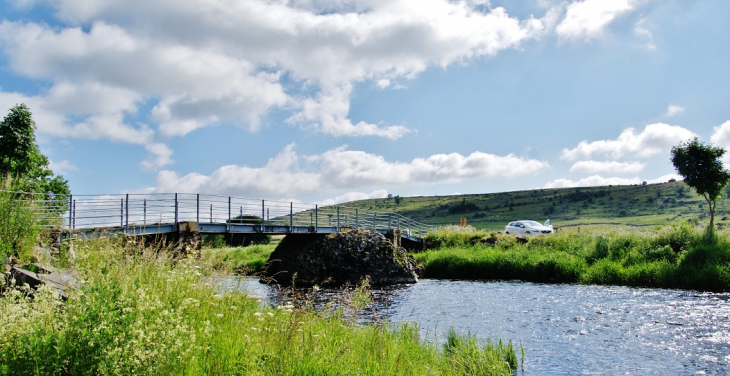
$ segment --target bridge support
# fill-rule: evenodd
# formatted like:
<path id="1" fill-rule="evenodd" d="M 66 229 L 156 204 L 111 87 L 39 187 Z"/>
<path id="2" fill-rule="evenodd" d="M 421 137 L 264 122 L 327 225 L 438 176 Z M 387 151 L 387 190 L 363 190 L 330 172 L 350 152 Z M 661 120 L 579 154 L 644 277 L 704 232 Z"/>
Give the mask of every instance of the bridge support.
<path id="1" fill-rule="evenodd" d="M 146 244 L 151 245 L 153 244 L 161 249 L 167 249 L 173 252 L 175 256 L 184 256 L 192 254 L 199 258 L 202 244 L 202 238 L 199 229 L 199 223 L 191 221 L 189 222 L 177 222 L 177 231 L 167 233 L 142 235 Z"/>
<path id="2" fill-rule="evenodd" d="M 392 229 L 388 235 L 389 240 L 391 240 L 391 241 L 394 246 L 397 249 L 402 247 L 402 243 L 401 230 L 399 229 Z"/>

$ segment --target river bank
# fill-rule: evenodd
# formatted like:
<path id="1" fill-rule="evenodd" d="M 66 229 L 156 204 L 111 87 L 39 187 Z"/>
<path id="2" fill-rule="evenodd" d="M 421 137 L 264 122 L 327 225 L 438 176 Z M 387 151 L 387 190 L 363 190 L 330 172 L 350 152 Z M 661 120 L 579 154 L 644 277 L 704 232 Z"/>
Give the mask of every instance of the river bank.
<path id="1" fill-rule="evenodd" d="M 312 375 L 327 374 L 421 375 L 474 374 L 475 370 L 486 370 L 486 374 L 509 375 L 519 364 L 513 344 L 497 342 L 486 344 L 471 337 L 453 333 L 444 347 L 420 340 L 417 326 L 410 324 L 392 324 L 361 325 L 351 320 L 349 312 L 368 300 L 367 286 L 351 291 L 350 305 L 339 305 L 337 310 L 318 311 L 286 304 L 273 307 L 262 303 L 259 298 L 240 292 L 221 292 L 206 274 L 210 272 L 193 258 L 175 260 L 165 253 L 143 248 L 124 239 L 102 239 L 74 243 L 74 258 L 65 252 L 56 263 L 76 270 L 81 287 L 64 302 L 51 290 L 43 287 L 36 291 L 5 286 L 0 302 L 0 375 L 72 374 L 87 375 L 182 374 Z"/>
<path id="2" fill-rule="evenodd" d="M 687 222 L 679 225 L 658 227 L 640 232 L 616 231 L 597 235 L 590 233 L 560 232 L 554 236 L 532 237 L 526 242 L 520 242 L 512 236 L 475 231 L 466 231 L 455 228 L 443 229 L 429 235 L 430 241 L 440 247 L 416 254 L 415 258 L 424 268 L 423 276 L 428 278 L 482 280 L 517 280 L 546 283 L 570 283 L 687 289 L 718 292 L 730 290 L 730 238 L 726 231 L 720 231 L 715 242 L 708 242 L 704 237 L 704 231 Z"/>

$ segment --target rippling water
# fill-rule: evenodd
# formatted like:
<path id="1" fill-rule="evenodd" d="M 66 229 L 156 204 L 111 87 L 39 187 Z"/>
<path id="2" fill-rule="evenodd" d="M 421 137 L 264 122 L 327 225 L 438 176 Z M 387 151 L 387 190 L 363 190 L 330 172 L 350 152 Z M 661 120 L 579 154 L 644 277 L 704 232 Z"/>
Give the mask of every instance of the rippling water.
<path id="1" fill-rule="evenodd" d="M 500 338 L 523 344 L 525 349 L 524 375 L 620 375 L 730 374 L 730 294 L 697 293 L 692 291 L 573 285 L 551 285 L 515 282 L 484 282 L 433 280 L 425 279 L 416 284 L 373 291 L 377 298 L 378 315 L 388 322 L 417 322 L 425 339 L 440 341 L 451 326 L 461 333 L 471 333 L 480 338 Z M 273 297 L 272 290 L 249 279 L 233 280 L 251 293 Z"/>

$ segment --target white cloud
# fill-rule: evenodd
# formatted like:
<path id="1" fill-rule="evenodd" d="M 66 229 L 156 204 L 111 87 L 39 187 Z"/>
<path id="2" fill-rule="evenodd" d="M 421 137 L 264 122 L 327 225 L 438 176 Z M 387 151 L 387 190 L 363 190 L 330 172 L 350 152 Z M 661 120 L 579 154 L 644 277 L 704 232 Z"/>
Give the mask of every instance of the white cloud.
<path id="1" fill-rule="evenodd" d="M 0 44 L 14 73 L 50 83 L 55 88 L 40 100 L 53 102 L 47 108 L 59 108 L 61 100 L 52 91 L 73 93 L 66 103 L 69 112 L 80 111 L 90 117 L 119 116 L 121 112 L 133 113 L 141 108 L 141 99 L 160 101 L 149 114 L 163 136 L 182 136 L 196 129 L 222 123 L 238 124 L 256 131 L 264 116 L 273 109 L 284 107 L 295 114 L 289 120 L 323 133 L 338 136 L 374 136 L 395 139 L 410 131 L 406 126 L 355 122 L 348 118 L 349 104 L 353 86 L 368 80 L 383 88 L 393 86 L 393 80 L 411 79 L 431 66 L 444 67 L 470 59 L 491 56 L 545 33 L 545 23 L 532 17 L 524 20 L 509 17 L 503 8 L 486 9 L 482 1 L 416 0 L 367 0 L 342 2 L 321 0 L 278 1 L 254 0 L 233 3 L 224 0 L 160 1 L 124 0 L 65 0 L 50 3 L 62 25 L 3 21 L 0 27 Z M 109 102 L 95 103 L 93 93 L 100 91 L 120 94 Z M 291 95 L 301 90 L 307 94 Z"/>
<path id="2" fill-rule="evenodd" d="M 650 184 L 661 183 L 669 181 L 671 179 L 681 180 L 681 177 L 675 174 L 668 174 L 652 180 L 647 180 L 637 177 L 631 178 L 609 177 L 603 177 L 599 175 L 594 175 L 575 181 L 568 179 L 557 179 L 546 184 L 544 188 L 556 188 L 579 187 L 601 186 L 614 185 L 628 185 L 641 184 L 645 181 Z"/>
<path id="3" fill-rule="evenodd" d="M 67 160 L 64 160 L 56 162 L 50 160 L 49 167 L 56 175 L 66 173 L 72 171 L 78 171 L 78 167 L 73 164 Z"/>
<path id="4" fill-rule="evenodd" d="M 605 161 L 596 161 L 590 160 L 588 161 L 581 161 L 577 162 L 570 168 L 569 172 L 592 173 L 598 173 L 603 172 L 615 174 L 620 174 L 622 173 L 627 174 L 631 173 L 632 174 L 640 172 L 645 168 L 645 164 L 637 162 L 627 162 Z"/>
<path id="5" fill-rule="evenodd" d="M 727 121 L 722 124 L 718 126 L 713 127 L 713 132 L 711 136 L 711 143 L 716 146 L 724 148 L 726 152 L 723 158 L 723 164 L 730 164 L 730 121 Z"/>
<path id="6" fill-rule="evenodd" d="M 464 156 L 458 153 L 433 155 L 427 158 L 416 158 L 409 162 L 391 162 L 380 156 L 361 151 L 352 151 L 342 147 L 330 150 L 318 155 L 298 156 L 291 144 L 262 167 L 253 167 L 230 165 L 221 167 L 209 176 L 193 173 L 181 177 L 175 171 L 159 171 L 157 179 L 156 192 L 201 192 L 253 197 L 296 197 L 342 191 L 350 191 L 371 187 L 376 188 L 447 183 L 482 178 L 511 178 L 538 173 L 550 166 L 542 161 L 517 157 L 513 155 L 500 156 L 479 152 Z"/>
<path id="7" fill-rule="evenodd" d="M 169 147 L 164 144 L 159 143 L 155 143 L 146 145 L 145 148 L 150 154 L 147 159 L 143 160 L 141 164 L 144 170 L 155 171 L 160 169 L 165 166 L 172 164 L 175 161 L 171 158 L 173 151 Z"/>
<path id="8" fill-rule="evenodd" d="M 685 111 L 684 107 L 672 104 L 670 104 L 667 109 L 667 111 L 665 115 L 667 117 L 672 117 Z"/>
<path id="9" fill-rule="evenodd" d="M 586 0 L 573 2 L 569 5 L 565 16 L 561 22 L 556 26 L 556 32 L 559 37 L 569 39 L 594 39 L 600 36 L 605 28 L 618 17 L 634 9 L 633 5 L 634 1 L 628 0 Z"/>
<path id="10" fill-rule="evenodd" d="M 646 158 L 662 153 L 669 153 L 671 147 L 680 142 L 696 137 L 695 133 L 685 128 L 661 123 L 654 123 L 646 126 L 640 134 L 633 128 L 628 128 L 623 131 L 616 140 L 603 140 L 591 142 L 583 141 L 574 149 L 563 149 L 560 159 L 573 160 L 581 158 L 590 158 L 595 155 L 602 155 L 614 159 L 618 159 L 626 157 L 637 157 Z"/>
<path id="11" fill-rule="evenodd" d="M 646 27 L 646 19 L 642 17 L 635 25 L 634 30 L 634 34 L 643 38 L 647 41 L 645 45 L 646 49 L 650 51 L 656 50 L 656 45 L 654 44 L 653 35 L 651 31 Z"/>

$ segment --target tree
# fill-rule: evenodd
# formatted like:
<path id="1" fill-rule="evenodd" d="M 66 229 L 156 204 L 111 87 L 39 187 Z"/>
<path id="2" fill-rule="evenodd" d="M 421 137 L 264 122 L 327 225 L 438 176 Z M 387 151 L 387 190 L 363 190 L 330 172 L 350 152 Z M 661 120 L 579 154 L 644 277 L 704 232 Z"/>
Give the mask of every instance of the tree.
<path id="1" fill-rule="evenodd" d="M 702 143 L 696 138 L 674 146 L 671 151 L 671 160 L 677 172 L 684 177 L 684 182 L 692 188 L 707 201 L 710 214 L 710 221 L 707 234 L 710 239 L 714 233 L 714 213 L 716 202 L 724 188 L 730 180 L 730 172 L 723 168 L 721 159 L 725 152 L 723 148 L 715 147 Z"/>
<path id="2" fill-rule="evenodd" d="M 55 176 L 49 165 L 47 157 L 40 153 L 35 141 L 35 134 L 36 126 L 29 109 L 24 103 L 13 107 L 0 124 L 0 180 L 11 179 L 16 182 L 16 189 L 28 192 L 60 194 L 69 194 L 68 182 L 61 175 Z"/>

